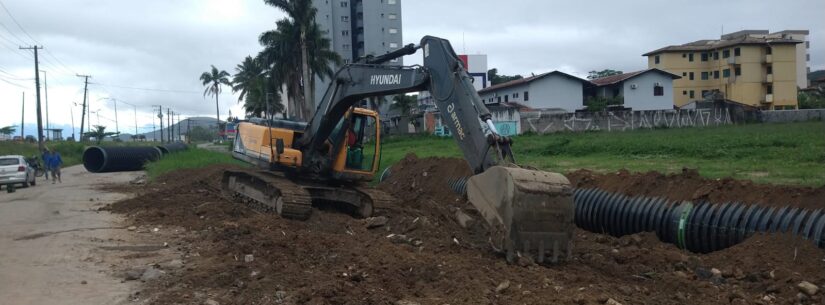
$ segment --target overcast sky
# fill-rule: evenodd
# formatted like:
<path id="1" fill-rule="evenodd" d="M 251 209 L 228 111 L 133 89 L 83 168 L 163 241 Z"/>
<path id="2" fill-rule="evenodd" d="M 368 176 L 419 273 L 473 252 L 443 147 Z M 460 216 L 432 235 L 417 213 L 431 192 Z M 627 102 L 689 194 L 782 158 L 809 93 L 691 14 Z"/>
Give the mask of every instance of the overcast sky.
<path id="1" fill-rule="evenodd" d="M 34 71 L 32 51 L 17 50 L 20 45 L 44 45 L 47 51 L 41 51 L 41 70 L 48 71 L 49 119 L 53 126 L 69 129 L 73 110 L 75 125 L 80 125 L 80 108 L 72 105 L 83 100 L 83 81 L 74 74 L 91 74 L 89 90 L 92 111 L 99 110 L 100 124 L 115 130 L 114 102 L 106 97 L 123 101 L 117 105 L 120 131 L 132 133 L 135 127 L 135 104 L 139 132 L 152 130 L 151 105 L 165 105 L 186 116 L 215 115 L 215 99 L 204 98 L 198 76 L 212 64 L 231 73 L 244 56 L 256 54 L 260 49 L 257 38 L 260 33 L 274 27 L 274 22 L 284 16 L 279 10 L 263 4 L 263 0 L 150 0 L 136 1 L 72 0 L 0 0 L 11 15 L 0 9 L 0 126 L 20 124 L 22 91 L 26 94 L 26 124 L 34 123 Z M 500 73 L 526 75 L 554 70 L 585 76 L 587 71 L 607 68 L 630 71 L 646 68 L 646 61 L 640 54 L 668 45 L 718 37 L 722 31 L 731 32 L 743 29 L 806 29 L 811 31 L 811 70 L 825 69 L 825 0 L 767 1 L 742 0 L 738 1 L 587 1 L 401 0 L 404 43 L 416 42 L 424 35 L 440 36 L 451 40 L 457 52 L 488 55 L 488 66 L 498 68 Z M 227 87 L 220 97 L 221 117 L 225 118 L 230 108 L 235 115 L 243 112 Z M 421 63 L 420 55 L 405 59 L 406 64 Z M 98 124 L 98 114 L 92 114 L 92 124 Z"/>

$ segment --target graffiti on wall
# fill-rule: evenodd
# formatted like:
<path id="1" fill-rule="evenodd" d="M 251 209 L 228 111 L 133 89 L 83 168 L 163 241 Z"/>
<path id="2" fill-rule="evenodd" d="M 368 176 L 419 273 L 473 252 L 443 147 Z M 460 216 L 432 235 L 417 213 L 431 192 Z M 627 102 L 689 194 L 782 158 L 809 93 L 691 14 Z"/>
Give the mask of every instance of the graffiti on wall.
<path id="1" fill-rule="evenodd" d="M 600 130 L 611 131 L 623 131 L 639 129 L 663 128 L 701 127 L 733 124 L 731 114 L 728 108 L 714 108 L 709 109 L 658 110 L 654 111 L 628 111 L 610 112 L 553 114 L 533 113 L 529 115 L 522 115 L 522 127 L 525 132 L 548 133 L 567 131 L 596 131 Z"/>

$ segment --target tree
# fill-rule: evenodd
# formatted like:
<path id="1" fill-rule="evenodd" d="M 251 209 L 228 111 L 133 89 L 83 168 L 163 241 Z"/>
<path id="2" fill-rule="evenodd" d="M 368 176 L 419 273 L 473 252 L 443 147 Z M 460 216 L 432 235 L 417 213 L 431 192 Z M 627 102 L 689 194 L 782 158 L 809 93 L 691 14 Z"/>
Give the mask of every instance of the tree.
<path id="1" fill-rule="evenodd" d="M 412 111 L 417 105 L 417 95 L 412 95 L 398 94 L 393 97 L 393 101 L 389 108 L 397 109 L 401 112 L 401 116 L 410 116 Z"/>
<path id="2" fill-rule="evenodd" d="M 606 69 L 605 70 L 599 71 L 590 71 L 588 77 L 587 75 L 587 79 L 594 79 L 611 76 L 616 75 L 623 74 L 623 72 L 618 70 Z"/>
<path id="3" fill-rule="evenodd" d="M 799 109 L 821 109 L 825 108 L 825 85 L 820 85 L 816 90 L 808 92 L 809 91 L 798 91 L 798 99 Z"/>
<path id="4" fill-rule="evenodd" d="M 93 137 L 96 139 L 96 143 L 99 144 L 105 137 L 114 136 L 119 134 L 119 132 L 105 132 L 106 126 L 96 125 L 94 125 L 94 130 L 87 132 L 86 132 L 82 135 L 87 138 L 87 139 Z"/>
<path id="5" fill-rule="evenodd" d="M 493 68 L 493 69 L 488 70 L 487 75 L 491 85 L 496 85 L 501 83 L 505 83 L 511 81 L 524 78 L 520 75 L 509 76 L 507 75 L 499 75 L 498 72 L 497 68 Z"/>
<path id="6" fill-rule="evenodd" d="M 608 106 L 617 105 L 624 105 L 623 97 L 618 96 L 616 97 L 589 97 L 585 100 L 585 104 L 587 111 L 592 112 L 597 112 L 601 111 L 606 110 Z"/>
<path id="7" fill-rule="evenodd" d="M 236 74 L 233 76 L 232 87 L 233 92 L 241 92 L 238 101 L 244 101 L 244 108 L 247 116 L 260 117 L 264 117 L 267 111 L 271 114 L 283 112 L 284 108 L 280 98 L 278 87 L 272 77 L 268 77 L 260 59 L 247 56 L 242 63 L 235 68 Z"/>
<path id="8" fill-rule="evenodd" d="M 195 126 L 188 132 L 187 136 L 191 141 L 196 142 L 207 142 L 211 141 L 214 137 L 214 132 L 211 132 L 205 128 L 201 126 Z"/>
<path id="9" fill-rule="evenodd" d="M 216 100 L 216 117 L 219 126 L 220 124 L 219 109 L 219 105 L 218 98 L 221 92 L 221 85 L 226 85 L 232 87 L 229 78 L 230 74 L 223 70 L 219 70 L 213 65 L 211 65 L 211 70 L 209 71 L 203 72 L 200 78 L 206 88 L 204 92 L 204 98 L 208 95 L 214 95 Z"/>
<path id="10" fill-rule="evenodd" d="M 288 96 L 292 98 L 290 109 L 300 108 L 302 118 L 309 118 L 314 110 L 314 76 L 321 78 L 332 75 L 331 64 L 339 64 L 341 60 L 337 54 L 330 50 L 330 41 L 323 37 L 315 21 L 316 10 L 312 5 L 312 0 L 264 0 L 265 3 L 280 9 L 289 17 L 278 21 L 276 30 L 263 33 L 260 38 L 260 43 L 266 47 L 262 54 L 266 64 L 273 66 L 273 72 L 279 75 L 275 79 L 279 81 L 288 80 Z"/>
<path id="11" fill-rule="evenodd" d="M 8 126 L 0 128 L 0 134 L 2 134 L 8 136 L 9 136 L 16 132 L 16 126 Z"/>

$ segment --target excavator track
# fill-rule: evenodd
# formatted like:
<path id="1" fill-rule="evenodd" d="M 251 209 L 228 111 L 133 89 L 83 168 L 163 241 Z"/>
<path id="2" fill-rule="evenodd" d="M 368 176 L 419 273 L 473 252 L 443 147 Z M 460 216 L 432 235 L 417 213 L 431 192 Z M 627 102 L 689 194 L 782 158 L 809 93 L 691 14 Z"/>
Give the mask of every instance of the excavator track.
<path id="1" fill-rule="evenodd" d="M 223 175 L 222 183 L 223 189 L 229 196 L 239 199 L 255 209 L 265 212 L 274 212 L 283 218 L 303 220 L 308 219 L 312 212 L 312 198 L 309 191 L 285 177 L 265 171 L 244 171 L 226 170 Z"/>

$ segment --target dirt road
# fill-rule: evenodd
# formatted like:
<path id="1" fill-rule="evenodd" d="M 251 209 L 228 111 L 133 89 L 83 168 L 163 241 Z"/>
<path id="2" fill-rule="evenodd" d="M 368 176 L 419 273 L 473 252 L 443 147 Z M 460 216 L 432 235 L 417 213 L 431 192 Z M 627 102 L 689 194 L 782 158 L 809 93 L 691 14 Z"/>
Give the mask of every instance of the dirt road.
<path id="1" fill-rule="evenodd" d="M 81 165 L 64 169 L 64 183 L 52 184 L 39 178 L 37 186 L 18 190 L 14 193 L 0 192 L 0 300 L 5 304 L 116 304 L 128 301 L 130 292 L 135 290 L 136 282 L 124 282 L 111 271 L 111 267 L 117 264 L 118 254 L 104 249 L 127 241 L 132 233 L 123 228 L 119 217 L 106 212 L 97 212 L 98 207 L 122 199 L 128 195 L 94 190 L 95 186 L 110 183 L 127 183 L 143 173 L 137 172 L 98 174 L 87 173 Z"/>

